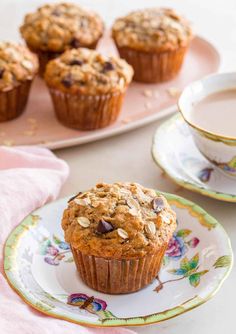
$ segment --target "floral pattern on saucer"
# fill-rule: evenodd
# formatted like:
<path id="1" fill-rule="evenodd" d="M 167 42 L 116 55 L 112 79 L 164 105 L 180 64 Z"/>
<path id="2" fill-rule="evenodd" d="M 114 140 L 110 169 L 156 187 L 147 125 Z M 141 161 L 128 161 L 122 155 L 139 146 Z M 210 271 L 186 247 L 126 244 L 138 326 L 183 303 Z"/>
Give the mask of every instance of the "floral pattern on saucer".
<path id="1" fill-rule="evenodd" d="M 188 237 L 192 232 L 190 229 L 179 229 L 173 236 L 170 241 L 164 257 L 164 262 L 165 266 L 169 261 L 171 259 L 175 260 L 179 260 L 188 250 L 189 246 L 191 248 L 195 248 L 198 244 L 201 241 L 196 237 L 194 237 L 188 240 L 186 240 Z"/>
<path id="2" fill-rule="evenodd" d="M 179 113 L 162 124 L 157 130 L 154 137 L 152 148 L 152 155 L 154 160 L 171 179 L 179 185 L 183 187 L 206 196 L 214 198 L 223 201 L 232 202 L 236 202 L 236 181 L 233 177 L 228 176 L 221 171 L 222 168 L 226 168 L 226 164 L 216 167 L 207 160 L 199 151 L 195 145 L 188 126 Z M 235 165 L 235 160 L 229 163 Z"/>
<path id="3" fill-rule="evenodd" d="M 233 157 L 230 161 L 226 162 L 222 162 L 220 163 L 214 160 L 215 161 L 210 161 L 218 167 L 227 172 L 233 175 L 235 175 L 236 171 L 236 157 Z"/>
<path id="4" fill-rule="evenodd" d="M 233 256 L 229 240 L 226 233 L 218 222 L 197 205 L 178 196 L 169 194 L 164 194 L 178 215 L 178 226 L 177 231 L 170 243 L 165 258 L 165 262 L 156 280 L 144 289 L 132 294 L 118 295 L 103 294 L 88 287 L 83 283 L 79 276 L 74 263 L 66 260 L 71 258 L 71 253 L 68 245 L 63 241 L 60 220 L 63 211 L 68 202 L 66 198 L 48 205 L 38 210 L 34 214 L 27 217 L 10 235 L 5 246 L 4 265 L 6 276 L 10 284 L 23 300 L 36 309 L 47 315 L 81 324 L 103 327 L 116 326 L 130 326 L 150 324 L 169 319 L 198 306 L 210 299 L 219 289 L 231 270 L 233 262 Z"/>
<path id="5" fill-rule="evenodd" d="M 62 260 L 67 263 L 73 262 L 73 257 L 71 256 L 71 252 L 69 244 L 64 241 L 60 240 L 57 236 L 53 235 L 51 241 L 50 238 L 45 238 L 40 245 L 39 250 L 39 254 L 44 256 L 44 261 L 49 264 L 52 265 L 59 265 Z M 69 257 L 66 255 L 70 255 Z"/>

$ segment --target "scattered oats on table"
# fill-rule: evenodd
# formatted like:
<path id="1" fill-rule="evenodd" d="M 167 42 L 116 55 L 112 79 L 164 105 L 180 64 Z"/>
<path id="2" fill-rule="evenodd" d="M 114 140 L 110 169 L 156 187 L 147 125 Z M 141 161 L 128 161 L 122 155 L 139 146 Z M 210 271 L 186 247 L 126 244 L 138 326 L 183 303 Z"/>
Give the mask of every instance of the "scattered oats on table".
<path id="1" fill-rule="evenodd" d="M 126 118 L 121 121 L 123 124 L 127 124 L 131 122 L 131 119 L 130 118 Z"/>
<path id="2" fill-rule="evenodd" d="M 145 108 L 147 109 L 151 109 L 152 107 L 152 103 L 147 101 L 146 103 L 145 101 Z"/>
<path id="3" fill-rule="evenodd" d="M 37 123 L 37 119 L 36 119 L 32 117 L 28 118 L 27 117 L 27 122 L 31 124 L 36 124 Z"/>
<path id="4" fill-rule="evenodd" d="M 23 135 L 25 136 L 32 137 L 30 136 L 35 136 L 36 134 L 34 130 L 27 130 L 23 132 Z"/>
<path id="5" fill-rule="evenodd" d="M 38 128 L 38 123 L 37 119 L 33 118 L 28 118 L 27 121 L 28 124 L 29 122 L 30 130 L 37 130 Z"/>
<path id="6" fill-rule="evenodd" d="M 15 144 L 14 140 L 4 140 L 2 143 L 3 145 L 8 146 L 9 146 L 9 147 L 14 145 Z"/>
<path id="7" fill-rule="evenodd" d="M 175 87 L 169 87 L 171 88 L 167 88 L 167 91 L 171 97 L 175 97 L 176 98 L 180 96 L 181 92 L 182 91 Z"/>
<path id="8" fill-rule="evenodd" d="M 143 93 L 144 96 L 148 97 L 152 97 L 153 96 L 153 92 L 150 90 L 144 90 Z"/>
<path id="9" fill-rule="evenodd" d="M 156 90 L 155 89 L 154 94 L 155 99 L 159 98 L 160 96 L 159 92 Z"/>
<path id="10" fill-rule="evenodd" d="M 46 140 L 41 140 L 39 143 L 39 144 L 43 145 L 47 145 L 51 142 Z"/>

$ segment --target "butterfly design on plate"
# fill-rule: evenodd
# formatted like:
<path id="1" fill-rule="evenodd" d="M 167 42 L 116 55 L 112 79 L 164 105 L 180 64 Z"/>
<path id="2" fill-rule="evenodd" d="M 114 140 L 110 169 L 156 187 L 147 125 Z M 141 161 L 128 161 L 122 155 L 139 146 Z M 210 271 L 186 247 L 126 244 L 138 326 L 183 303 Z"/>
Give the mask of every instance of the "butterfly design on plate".
<path id="1" fill-rule="evenodd" d="M 107 303 L 104 301 L 93 296 L 89 296 L 85 294 L 81 293 L 76 293 L 69 295 L 67 301 L 68 304 L 73 306 L 77 306 L 81 309 L 84 309 L 91 313 L 96 314 L 97 314 L 97 312 L 106 310 L 107 306 Z"/>

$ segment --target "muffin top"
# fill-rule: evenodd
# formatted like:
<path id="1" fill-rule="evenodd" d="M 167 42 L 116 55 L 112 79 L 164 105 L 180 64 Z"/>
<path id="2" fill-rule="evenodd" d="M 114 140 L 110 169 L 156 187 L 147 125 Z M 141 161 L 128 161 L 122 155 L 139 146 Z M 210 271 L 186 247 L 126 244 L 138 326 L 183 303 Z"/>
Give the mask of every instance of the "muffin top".
<path id="1" fill-rule="evenodd" d="M 177 14 L 174 10 L 165 8 L 151 8 L 153 9 L 148 9 L 131 12 L 131 13 L 124 17 L 118 18 L 115 22 L 112 29 L 112 36 L 119 47 L 128 47 L 142 51 L 155 51 L 160 52 L 173 50 L 181 46 L 187 46 L 192 37 L 192 32 L 189 23 L 182 17 Z"/>
<path id="2" fill-rule="evenodd" d="M 86 10 L 77 5 L 70 3 L 60 3 L 58 4 L 48 4 L 41 7 L 35 12 L 25 16 L 24 24 L 21 26 L 20 30 L 23 37 L 32 50 L 50 51 L 55 52 L 63 52 L 67 47 L 77 48 L 81 46 L 90 46 L 97 42 L 104 30 L 104 25 L 100 16 L 95 13 Z"/>
<path id="3" fill-rule="evenodd" d="M 91 95 L 105 93 L 111 93 L 124 90 L 131 80 L 133 75 L 132 67 L 123 60 L 119 58 L 105 56 L 96 51 L 83 48 L 68 50 L 59 57 L 49 62 L 46 68 L 45 79 L 49 87 L 58 89 L 64 92 L 77 93 L 81 93 Z"/>
<path id="4" fill-rule="evenodd" d="M 102 183 L 97 185 L 89 191 L 77 195 L 69 200 L 68 208 L 64 212 L 62 221 L 62 225 L 65 235 L 65 240 L 84 254 L 107 258 L 129 258 L 142 257 L 149 253 L 153 253 L 161 247 L 167 244 L 173 233 L 176 227 L 176 216 L 163 196 L 150 189 L 145 188 L 138 184 L 134 183 L 120 183 L 108 184 Z"/>
<path id="5" fill-rule="evenodd" d="M 17 86 L 22 82 L 30 80 L 34 77 L 37 72 L 38 68 L 38 64 L 37 57 L 30 52 L 25 46 L 12 43 L 8 42 L 0 42 L 0 91 L 7 91 Z"/>

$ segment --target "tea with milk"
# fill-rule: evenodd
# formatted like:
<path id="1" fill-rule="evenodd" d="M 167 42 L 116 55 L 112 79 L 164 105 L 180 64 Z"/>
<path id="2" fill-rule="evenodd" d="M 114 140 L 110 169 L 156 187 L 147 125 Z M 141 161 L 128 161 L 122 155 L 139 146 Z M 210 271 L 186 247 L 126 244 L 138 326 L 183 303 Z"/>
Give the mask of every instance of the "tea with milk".
<path id="1" fill-rule="evenodd" d="M 236 137 L 236 88 L 233 89 L 217 92 L 210 95 L 194 105 L 191 111 L 190 115 L 190 119 L 191 123 L 207 131 L 211 132 L 228 137 Z"/>

